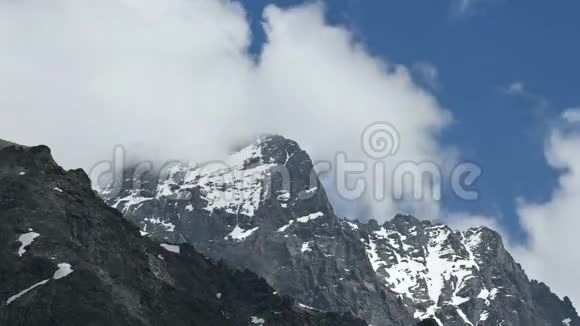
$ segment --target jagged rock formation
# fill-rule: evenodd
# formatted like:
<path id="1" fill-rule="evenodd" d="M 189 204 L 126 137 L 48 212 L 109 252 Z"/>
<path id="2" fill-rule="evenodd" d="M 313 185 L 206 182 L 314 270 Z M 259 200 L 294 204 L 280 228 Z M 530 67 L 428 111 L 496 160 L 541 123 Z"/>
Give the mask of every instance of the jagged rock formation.
<path id="1" fill-rule="evenodd" d="M 226 165 L 176 165 L 159 173 L 138 168 L 129 170 L 103 193 L 109 204 L 122 212 L 130 220 L 141 226 L 143 234 L 164 241 L 187 242 L 206 255 L 224 260 L 231 266 L 250 269 L 266 279 L 275 289 L 296 299 L 302 303 L 322 310 L 351 312 L 373 325 L 414 325 L 419 319 L 429 318 L 443 325 L 580 325 L 580 319 L 569 300 L 562 301 L 543 284 L 529 280 L 522 269 L 505 250 L 498 234 L 486 228 L 475 228 L 463 233 L 451 230 L 446 226 L 418 220 L 409 216 L 399 216 L 381 226 L 374 222 L 363 224 L 337 218 L 315 173 L 309 156 L 295 143 L 278 135 L 264 138 L 233 155 Z"/>
<path id="2" fill-rule="evenodd" d="M 0 325 L 72 325 L 329 325 L 367 325 L 362 321 L 347 315 L 322 313 L 296 303 L 291 299 L 274 293 L 265 281 L 249 271 L 234 271 L 220 263 L 216 263 L 199 254 L 188 244 L 177 245 L 156 242 L 141 236 L 138 228 L 123 218 L 119 212 L 106 205 L 92 190 L 87 175 L 81 170 L 65 171 L 55 163 L 47 147 L 41 146 L 28 148 L 9 145 L 0 150 Z"/>
<path id="3" fill-rule="evenodd" d="M 373 268 L 379 277 L 385 281 L 386 285 L 404 297 L 411 298 L 418 309 L 415 316 L 419 318 L 431 316 L 441 325 L 559 325 L 568 318 L 572 321 L 579 322 L 576 312 L 570 302 L 562 301 L 544 285 L 528 279 L 520 265 L 516 263 L 503 246 L 500 236 L 495 232 L 484 227 L 470 229 L 464 233 L 455 231 L 444 225 L 419 220 L 409 216 L 399 216 L 381 226 L 371 223 L 360 227 L 366 235 L 365 241 Z"/>

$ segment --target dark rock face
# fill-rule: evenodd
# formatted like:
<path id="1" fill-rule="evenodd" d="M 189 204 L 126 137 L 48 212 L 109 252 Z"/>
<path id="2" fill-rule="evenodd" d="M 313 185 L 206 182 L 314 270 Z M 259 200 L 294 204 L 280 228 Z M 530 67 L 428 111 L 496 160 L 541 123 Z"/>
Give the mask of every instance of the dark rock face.
<path id="1" fill-rule="evenodd" d="M 28 148 L 7 146 L 0 150 L 0 325 L 243 325 L 367 325 L 346 314 L 322 313 L 295 303 L 292 299 L 276 294 L 265 281 L 249 271 L 234 271 L 222 264 L 214 262 L 197 253 L 188 243 L 179 246 L 155 242 L 140 235 L 138 228 L 123 218 L 119 212 L 109 207 L 92 191 L 88 177 L 81 170 L 65 171 L 54 162 L 47 147 L 41 146 Z"/>
<path id="2" fill-rule="evenodd" d="M 522 269 L 504 248 L 499 234 L 485 228 L 474 228 L 463 233 L 452 230 L 446 226 L 418 220 L 409 216 L 399 216 L 384 224 L 351 222 L 337 217 L 312 167 L 311 159 L 296 143 L 279 136 L 267 137 L 235 154 L 225 166 L 176 165 L 161 173 L 136 169 L 128 170 L 122 178 L 103 193 L 109 204 L 122 212 L 152 237 L 159 240 L 189 243 L 205 255 L 224 260 L 231 266 L 256 272 L 278 291 L 294 298 L 303 304 L 325 311 L 351 312 L 373 325 L 413 325 L 422 320 L 448 325 L 580 325 L 580 320 L 569 300 L 561 300 L 544 285 L 529 280 Z"/>
<path id="3" fill-rule="evenodd" d="M 26 147 L 22 145 L 21 145 L 11 142 L 1 139 L 0 140 L 0 149 L 13 146 L 21 148 Z"/>
<path id="4" fill-rule="evenodd" d="M 427 319 L 417 323 L 417 326 L 439 326 L 439 324 L 433 319 Z"/>

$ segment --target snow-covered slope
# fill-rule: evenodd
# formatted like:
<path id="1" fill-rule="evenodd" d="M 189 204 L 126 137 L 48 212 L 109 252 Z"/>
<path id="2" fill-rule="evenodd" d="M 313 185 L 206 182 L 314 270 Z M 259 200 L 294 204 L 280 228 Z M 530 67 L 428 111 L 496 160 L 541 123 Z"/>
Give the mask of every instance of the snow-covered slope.
<path id="1" fill-rule="evenodd" d="M 498 234 L 484 227 L 472 228 L 465 232 L 455 231 L 444 225 L 421 221 L 409 216 L 399 216 L 381 226 L 370 227 L 366 225 L 360 226 L 367 229 L 368 235 L 365 239 L 366 248 L 374 270 L 384 283 L 402 298 L 410 299 L 416 307 L 415 317 L 422 318 L 433 316 L 440 324 L 481 325 L 513 325 L 558 324 L 566 318 L 578 318 L 571 305 L 563 304 L 559 306 L 554 300 L 554 306 L 546 307 L 539 305 L 535 297 L 536 293 L 551 294 L 547 288 L 534 282 L 530 282 L 521 268 L 505 250 Z M 539 323 L 537 313 L 544 310 L 560 311 L 560 315 L 552 321 L 543 320 Z"/>
<path id="2" fill-rule="evenodd" d="M 418 320 L 432 317 L 443 325 L 561 325 L 563 320 L 570 320 L 571 325 L 579 325 L 580 321 L 570 302 L 558 299 L 545 285 L 529 280 L 521 268 L 504 249 L 499 234 L 485 228 L 475 228 L 463 233 L 452 230 L 446 226 L 418 220 L 409 216 L 399 216 L 381 226 L 373 221 L 366 224 L 341 219 L 336 216 L 315 174 L 309 157 L 296 143 L 279 136 L 265 137 L 236 154 L 224 165 L 180 165 L 173 167 L 166 173 L 135 174 L 134 170 L 128 170 L 120 195 L 107 199 L 109 203 L 155 238 L 189 242 L 206 255 L 221 259 L 238 268 L 249 268 L 263 277 L 277 290 L 317 309 L 352 312 L 374 325 L 411 325 Z"/>
<path id="3" fill-rule="evenodd" d="M 272 157 L 263 157 L 261 142 L 246 147 L 229 157 L 226 162 L 214 162 L 203 164 L 176 164 L 166 167 L 162 180 L 151 189 L 133 189 L 125 192 L 123 196 L 117 197 L 111 202 L 111 206 L 120 210 L 126 214 L 134 212 L 144 206 L 147 201 L 169 199 L 175 201 L 175 205 L 187 203 L 183 210 L 175 218 L 159 214 L 150 216 L 142 223 L 145 233 L 151 230 L 158 231 L 174 232 L 176 221 L 187 215 L 195 215 L 194 210 L 202 210 L 211 216 L 214 211 L 234 215 L 242 215 L 249 218 L 253 217 L 265 194 L 264 187 L 265 182 L 276 165 Z M 231 231 L 223 237 L 233 240 L 243 240 L 256 230 L 235 225 Z M 125 185 L 133 183 L 133 177 L 124 181 Z M 106 189 L 102 194 L 106 197 L 112 189 Z"/>

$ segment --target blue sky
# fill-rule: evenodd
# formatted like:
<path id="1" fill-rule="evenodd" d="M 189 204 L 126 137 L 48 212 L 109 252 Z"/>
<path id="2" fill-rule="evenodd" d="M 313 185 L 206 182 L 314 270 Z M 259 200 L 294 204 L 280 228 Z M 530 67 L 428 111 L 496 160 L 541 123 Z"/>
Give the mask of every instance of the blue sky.
<path id="1" fill-rule="evenodd" d="M 436 87 L 426 84 L 444 107 L 451 111 L 454 117 L 454 124 L 442 134 L 442 143 L 459 148 L 462 159 L 477 162 L 484 172 L 477 185 L 481 200 L 465 202 L 446 195 L 445 207 L 499 217 L 501 225 L 517 239 L 525 236 L 519 225 L 515 209 L 517 197 L 540 202 L 548 200 L 557 180 L 558 173 L 548 166 L 544 157 L 544 141 L 550 122 L 558 117 L 562 111 L 579 105 L 578 86 L 580 82 L 580 42 L 574 41 L 580 27 L 577 15 L 580 10 L 580 3 L 568 0 L 549 5 L 544 1 L 481 1 L 463 13 L 458 12 L 456 3 L 445 1 L 371 1 L 336 0 L 325 2 L 329 22 L 349 27 L 374 56 L 410 67 L 427 62 L 438 70 Z M 293 6 L 304 1 L 260 1 L 245 4 L 252 23 L 255 38 L 252 50 L 259 51 L 263 37 L 260 15 L 264 6 L 273 3 L 281 7 Z M 523 83 L 526 91 L 522 94 L 507 94 L 506 87 L 517 82 Z"/>

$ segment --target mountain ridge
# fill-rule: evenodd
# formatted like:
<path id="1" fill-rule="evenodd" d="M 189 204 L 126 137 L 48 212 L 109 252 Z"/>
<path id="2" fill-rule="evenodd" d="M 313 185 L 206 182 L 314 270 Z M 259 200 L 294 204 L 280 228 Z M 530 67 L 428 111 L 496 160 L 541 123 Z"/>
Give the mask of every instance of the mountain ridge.
<path id="1" fill-rule="evenodd" d="M 242 325 L 366 325 L 363 321 L 346 314 L 317 312 L 275 292 L 263 279 L 248 271 L 233 270 L 198 253 L 188 244 L 175 245 L 167 242 L 157 242 L 141 236 L 139 228 L 128 221 L 116 210 L 105 204 L 92 189 L 88 176 L 81 169 L 65 171 L 53 159 L 49 148 L 45 146 L 26 147 L 10 145 L 0 150 L 0 263 L 0 325 Z"/>
<path id="2" fill-rule="evenodd" d="M 486 228 L 475 228 L 462 233 L 444 226 L 401 215 L 382 225 L 372 221 L 366 224 L 350 221 L 337 217 L 315 172 L 310 157 L 294 141 L 275 135 L 266 137 L 234 154 L 224 167 L 204 170 L 198 165 L 181 164 L 169 169 L 165 179 L 145 172 L 146 182 L 135 188 L 133 178 L 124 179 L 120 193 L 106 200 L 153 237 L 189 243 L 206 255 L 224 260 L 233 267 L 250 269 L 263 277 L 277 290 L 313 307 L 328 311 L 348 311 L 375 325 L 409 325 L 420 319 L 432 317 L 443 325 L 519 325 L 560 325 L 569 319 L 570 325 L 580 325 L 576 311 L 569 300 L 561 300 L 540 283 L 530 281 L 523 270 L 505 249 L 498 233 Z M 405 221 L 419 230 L 421 234 L 413 235 L 409 228 L 404 227 Z M 484 246 L 479 247 L 475 241 L 482 235 Z M 231 200 L 223 200 L 225 195 L 230 195 Z M 127 176 L 135 174 L 129 168 Z"/>

